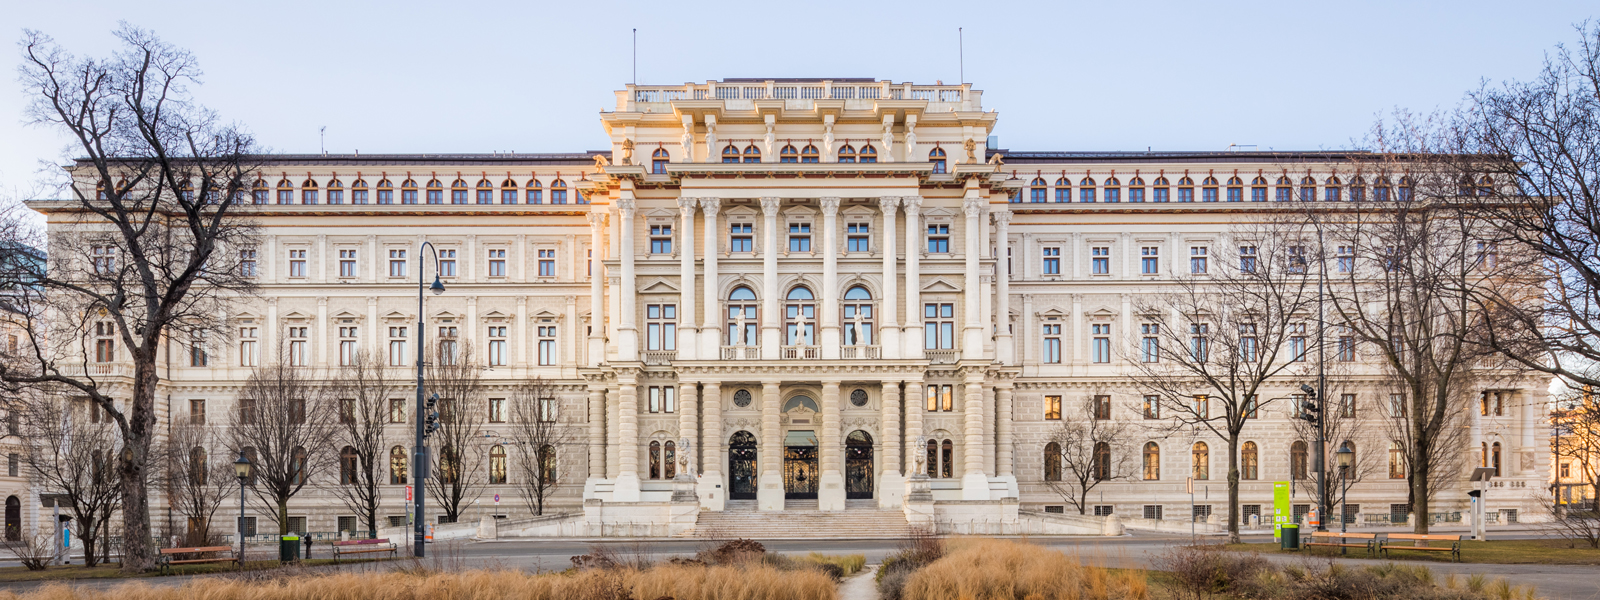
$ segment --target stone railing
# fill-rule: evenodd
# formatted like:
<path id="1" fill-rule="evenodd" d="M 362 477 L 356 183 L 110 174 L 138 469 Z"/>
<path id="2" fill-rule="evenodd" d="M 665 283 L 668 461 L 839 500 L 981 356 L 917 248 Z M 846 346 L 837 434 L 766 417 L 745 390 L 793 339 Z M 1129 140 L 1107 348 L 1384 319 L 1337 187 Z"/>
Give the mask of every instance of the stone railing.
<path id="1" fill-rule="evenodd" d="M 866 359 L 879 359 L 881 356 L 881 347 L 873 345 L 861 345 L 857 346 L 845 346 L 841 347 L 840 358 L 845 360 Z"/>
<path id="2" fill-rule="evenodd" d="M 642 85 L 630 85 L 619 96 L 624 102 L 645 103 L 667 103 L 683 100 L 764 100 L 768 99 L 787 100 L 874 100 L 883 99 L 906 100 L 923 100 L 935 103 L 958 104 L 967 101 L 976 102 L 981 93 L 962 85 L 918 85 L 885 81 L 843 81 L 819 80 L 815 81 L 711 81 L 707 83 L 666 86 Z"/>
<path id="3" fill-rule="evenodd" d="M 932 364 L 936 365 L 955 364 L 960 358 L 960 350 L 942 349 L 928 349 L 923 351 L 925 358 Z"/>
<path id="4" fill-rule="evenodd" d="M 661 366 L 670 365 L 677 353 L 675 350 L 647 350 L 642 352 L 643 358 L 643 363 L 648 366 Z"/>
<path id="5" fill-rule="evenodd" d="M 783 346 L 781 354 L 782 358 L 786 360 L 815 360 L 820 358 L 820 347 L 816 346 Z"/>
<path id="6" fill-rule="evenodd" d="M 760 357 L 760 350 L 758 346 L 722 346 L 722 360 L 758 360 Z"/>

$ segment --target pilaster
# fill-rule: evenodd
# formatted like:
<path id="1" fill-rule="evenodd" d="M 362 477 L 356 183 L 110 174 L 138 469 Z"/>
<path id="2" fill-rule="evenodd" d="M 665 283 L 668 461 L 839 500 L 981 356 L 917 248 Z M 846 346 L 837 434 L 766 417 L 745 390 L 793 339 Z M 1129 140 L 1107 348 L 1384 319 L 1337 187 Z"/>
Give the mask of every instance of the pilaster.
<path id="1" fill-rule="evenodd" d="M 898 322 L 898 275 L 896 233 L 896 213 L 901 199 L 897 197 L 885 196 L 878 199 L 882 220 L 879 250 L 882 255 L 882 284 L 879 314 L 879 330 L 874 340 L 879 344 L 884 359 L 897 359 L 901 357 L 900 342 L 901 331 Z M 908 305 L 907 312 L 914 309 Z"/>
<path id="2" fill-rule="evenodd" d="M 678 203 L 680 214 L 679 235 L 680 241 L 675 247 L 680 255 L 680 270 L 677 341 L 676 339 L 677 358 L 683 360 L 694 360 L 697 356 L 698 330 L 693 316 L 696 305 L 694 256 L 695 252 L 694 242 L 695 238 L 694 219 L 697 202 L 694 198 L 679 198 Z"/>
<path id="3" fill-rule="evenodd" d="M 820 456 L 820 473 L 818 497 L 818 506 L 821 511 L 844 510 L 846 499 L 842 461 L 842 442 L 840 428 L 840 382 L 836 380 L 823 380 L 822 385 L 822 424 Z"/>
<path id="4" fill-rule="evenodd" d="M 762 413 L 760 446 L 758 459 L 761 467 L 761 472 L 758 478 L 758 511 L 773 511 L 784 510 L 785 491 L 781 474 L 781 462 L 783 450 L 780 427 L 780 390 L 778 381 L 771 380 L 762 382 Z"/>
<path id="5" fill-rule="evenodd" d="M 820 199 L 820 205 L 823 213 L 822 236 L 824 267 L 822 287 L 820 300 L 821 324 L 821 344 L 822 358 L 826 360 L 837 360 L 840 356 L 841 336 L 839 318 L 839 303 L 837 264 L 838 256 L 837 231 L 837 215 L 840 199 L 836 197 L 825 197 Z"/>
<path id="6" fill-rule="evenodd" d="M 721 317 L 718 263 L 718 241 L 721 235 L 718 226 L 718 216 L 720 208 L 720 198 L 701 198 L 699 202 L 701 207 L 705 222 L 704 249 L 704 290 L 703 299 L 704 305 L 702 325 L 700 331 L 700 356 L 707 360 L 720 358 L 721 333 L 722 329 L 720 322 Z M 694 307 L 688 307 L 685 319 L 692 318 Z"/>
<path id="7" fill-rule="evenodd" d="M 778 360 L 781 342 L 781 321 L 779 291 L 777 270 L 778 214 L 781 203 L 778 197 L 762 197 L 760 201 L 763 214 L 762 254 L 763 262 L 763 296 L 762 300 L 760 344 L 762 360 Z"/>
<path id="8" fill-rule="evenodd" d="M 906 312 L 902 339 L 901 358 L 910 359 L 923 359 L 922 318 L 922 309 L 920 299 L 921 284 L 920 280 L 919 259 L 921 254 L 920 209 L 922 201 L 921 196 L 909 196 L 901 198 L 906 215 L 905 265 L 906 276 L 905 302 Z"/>

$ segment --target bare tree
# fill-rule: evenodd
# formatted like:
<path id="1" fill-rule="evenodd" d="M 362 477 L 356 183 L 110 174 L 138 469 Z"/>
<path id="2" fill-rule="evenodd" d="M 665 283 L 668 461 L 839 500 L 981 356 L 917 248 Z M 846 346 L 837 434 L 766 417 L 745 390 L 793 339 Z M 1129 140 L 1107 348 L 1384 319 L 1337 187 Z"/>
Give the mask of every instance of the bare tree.
<path id="1" fill-rule="evenodd" d="M 1134 304 L 1134 314 L 1142 316 L 1141 335 L 1127 359 L 1137 373 L 1136 384 L 1157 402 L 1160 422 L 1172 433 L 1190 428 L 1209 431 L 1227 443 L 1228 537 L 1236 544 L 1239 538 L 1239 445 L 1244 427 L 1275 399 L 1263 393 L 1271 381 L 1304 371 L 1308 342 L 1315 340 L 1306 329 L 1317 321 L 1318 283 L 1308 253 L 1315 243 L 1314 231 L 1297 218 L 1267 218 L 1235 229 L 1230 235 L 1233 247 L 1186 266 L 1187 273 L 1174 274 L 1174 291 L 1144 296 Z M 1209 468 L 1196 467 L 1196 479 L 1209 479 Z M 1221 258 L 1237 251 L 1238 261 Z M 1152 410 L 1140 404 L 1135 410 Z"/>
<path id="2" fill-rule="evenodd" d="M 50 239 L 48 270 L 30 261 L 3 260 L 5 286 L 38 289 L 51 311 L 29 311 L 22 360 L 7 361 L 0 370 L 0 379 L 14 386 L 71 388 L 109 414 L 127 447 L 115 460 L 123 507 L 124 571 L 137 573 L 155 566 L 147 490 L 156 436 L 157 364 L 168 340 L 226 335 L 220 321 L 231 298 L 254 291 L 253 279 L 241 269 L 241 252 L 253 245 L 254 229 L 236 214 L 255 177 L 257 151 L 251 135 L 194 102 L 188 86 L 198 83 L 200 72 L 195 57 L 146 31 L 123 25 L 116 33 L 121 48 L 109 58 L 75 57 L 42 33 L 27 30 L 23 35 L 21 79 L 30 96 L 27 120 L 67 134 L 76 157 L 62 200 L 32 203 L 74 232 Z M 108 391 L 111 378 L 125 376 L 131 387 L 125 404 L 114 403 Z M 0 252 L 14 252 L 15 246 L 4 244 Z M 46 314 L 62 318 L 44 322 Z"/>
<path id="3" fill-rule="evenodd" d="M 1090 492 L 1102 483 L 1129 478 L 1135 473 L 1138 465 L 1135 451 L 1130 441 L 1134 427 L 1127 421 L 1110 419 L 1110 395 L 1091 396 L 1073 416 L 1064 415 L 1060 425 L 1051 432 L 1046 446 L 1044 483 L 1082 514 L 1086 514 Z"/>
<path id="4" fill-rule="evenodd" d="M 126 449 L 119 439 L 116 426 L 99 407 L 84 399 L 75 400 L 62 395 L 42 395 L 22 405 L 20 432 L 23 443 L 23 458 L 28 479 L 40 487 L 45 495 L 53 495 L 59 504 L 65 504 L 78 526 L 78 534 L 82 542 L 87 566 L 98 564 L 98 549 L 105 539 L 111 515 L 121 508 L 121 486 L 113 467 L 115 457 Z M 24 542 L 34 533 L 21 531 Z"/>
<path id="5" fill-rule="evenodd" d="M 470 505 L 478 499 L 488 481 L 481 472 L 484 461 L 482 450 L 485 434 L 481 427 L 485 421 L 486 391 L 481 379 L 483 367 L 479 365 L 470 344 L 462 344 L 453 353 L 449 345 L 441 344 L 434 353 L 434 360 L 427 365 L 427 391 L 439 397 L 436 407 L 438 428 L 428 438 L 431 455 L 430 471 L 426 480 L 427 493 L 443 508 L 443 522 L 456 522 Z"/>
<path id="6" fill-rule="evenodd" d="M 386 482 L 389 456 L 386 446 L 385 429 L 390 419 L 389 404 L 392 399 L 412 392 L 409 382 L 390 378 L 389 371 L 381 354 L 362 351 L 351 357 L 347 364 L 339 369 L 334 391 L 338 405 L 338 418 L 333 447 L 338 449 L 339 463 L 339 480 L 334 492 L 365 526 L 369 537 L 376 537 L 383 486 Z"/>
<path id="7" fill-rule="evenodd" d="M 1363 394 L 1363 381 L 1355 372 L 1358 366 L 1354 355 L 1342 356 L 1339 350 L 1342 328 L 1331 329 L 1334 351 L 1329 357 L 1333 360 L 1327 364 L 1328 385 L 1322 416 L 1325 422 L 1320 433 L 1324 436 L 1331 460 L 1346 443 L 1354 454 L 1350 469 L 1343 469 L 1334 460 L 1327 466 L 1327 478 L 1322 506 L 1334 507 L 1343 503 L 1342 491 L 1381 472 L 1387 458 L 1389 439 L 1382 425 L 1384 405 L 1369 393 Z M 1306 497 L 1316 498 L 1318 490 L 1317 480 L 1312 474 L 1308 459 L 1302 464 L 1291 464 L 1291 480 Z M 1297 440 L 1307 445 L 1308 450 L 1319 434 L 1317 423 L 1298 418 L 1292 420 Z M 1324 522 L 1332 522 L 1329 515 Z"/>
<path id="8" fill-rule="evenodd" d="M 338 427 L 336 410 L 327 397 L 328 387 L 315 380 L 309 368 L 290 365 L 279 359 L 268 365 L 256 368 L 239 392 L 239 406 L 231 413 L 228 431 L 228 447 L 233 454 L 245 454 L 255 465 L 253 480 L 246 484 L 259 503 L 272 510 L 280 536 L 289 532 L 288 501 L 335 463 L 330 446 Z"/>
<path id="9" fill-rule="evenodd" d="M 514 389 L 510 399 L 510 435 L 518 454 L 515 485 L 534 515 L 543 515 L 547 501 L 560 485 L 559 462 L 558 458 L 565 448 L 576 443 L 570 424 L 561 420 L 560 403 L 552 383 L 541 378 L 536 378 Z M 490 481 L 506 482 L 506 472 L 495 472 L 498 467 L 491 462 Z"/>
<path id="10" fill-rule="evenodd" d="M 1552 448 L 1557 468 L 1552 505 L 1552 530 L 1568 540 L 1581 541 L 1591 548 L 1600 548 L 1600 477 L 1600 404 L 1591 393 L 1568 393 L 1550 417 L 1553 425 Z"/>
<path id="11" fill-rule="evenodd" d="M 197 419 L 195 414 L 182 415 L 172 427 L 165 448 L 166 467 L 165 475 L 170 504 L 187 522 L 184 546 L 213 546 L 211 527 L 214 515 L 224 501 L 237 493 L 238 481 L 233 469 L 233 456 L 229 455 L 217 428 L 205 425 L 203 412 Z"/>

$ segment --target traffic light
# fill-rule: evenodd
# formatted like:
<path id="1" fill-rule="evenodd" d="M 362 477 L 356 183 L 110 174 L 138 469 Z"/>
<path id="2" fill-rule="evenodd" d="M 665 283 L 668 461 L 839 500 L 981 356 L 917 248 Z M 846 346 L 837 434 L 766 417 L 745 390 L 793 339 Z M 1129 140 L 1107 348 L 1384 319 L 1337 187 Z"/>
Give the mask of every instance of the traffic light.
<path id="1" fill-rule="evenodd" d="M 1301 391 L 1305 393 L 1308 397 L 1313 398 L 1317 398 L 1317 390 L 1308 384 L 1302 384 L 1300 387 Z"/>

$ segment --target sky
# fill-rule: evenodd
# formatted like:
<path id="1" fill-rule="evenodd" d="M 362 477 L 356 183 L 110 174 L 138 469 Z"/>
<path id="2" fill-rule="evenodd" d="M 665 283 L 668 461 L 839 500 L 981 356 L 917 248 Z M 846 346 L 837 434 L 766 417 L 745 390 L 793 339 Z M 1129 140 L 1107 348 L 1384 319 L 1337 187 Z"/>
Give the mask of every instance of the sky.
<path id="1" fill-rule="evenodd" d="M 632 79 L 630 31 L 638 28 L 637 82 L 672 85 L 735 77 L 865 77 L 922 83 L 967 81 L 984 92 L 985 110 L 998 110 L 999 147 L 1014 150 L 1221 150 L 1233 143 L 1283 151 L 1350 148 L 1385 112 L 1447 110 L 1482 83 L 1531 78 L 1554 45 L 1576 40 L 1572 25 L 1600 15 L 1594 1 L 1454 2 L 998 2 L 474 2 L 245 1 L 239 2 L 5 0 L 0 7 L 0 38 L 20 39 L 24 29 L 41 30 L 78 55 L 108 56 L 119 20 L 148 29 L 195 54 L 206 74 L 194 93 L 200 102 L 247 127 L 267 150 L 277 152 L 569 152 L 606 147 L 597 113 L 614 107 L 614 92 Z M 0 201 L 48 194 L 47 182 L 74 153 L 61 132 L 25 122 L 28 94 L 14 75 L 21 56 L 14 43 L 0 57 L 0 156 Z"/>

